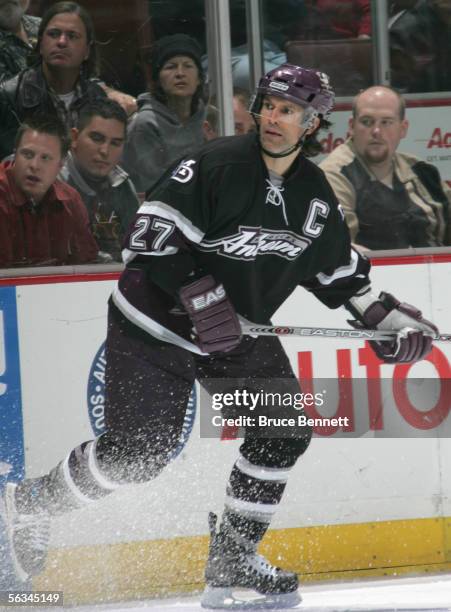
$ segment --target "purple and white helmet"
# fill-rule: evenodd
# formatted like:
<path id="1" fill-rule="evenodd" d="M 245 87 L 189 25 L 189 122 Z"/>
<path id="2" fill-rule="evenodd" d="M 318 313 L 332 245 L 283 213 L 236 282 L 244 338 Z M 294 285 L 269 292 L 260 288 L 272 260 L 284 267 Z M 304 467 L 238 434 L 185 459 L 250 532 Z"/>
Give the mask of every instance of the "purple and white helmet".
<path id="1" fill-rule="evenodd" d="M 264 95 L 277 96 L 299 105 L 306 109 L 304 116 L 302 127 L 311 127 L 313 119 L 317 117 L 327 118 L 333 108 L 335 96 L 330 84 L 328 75 L 310 68 L 306 68 L 291 64 L 285 63 L 269 72 L 261 78 L 256 88 L 256 92 L 251 101 L 249 109 L 250 113 L 257 114 L 261 112 Z"/>

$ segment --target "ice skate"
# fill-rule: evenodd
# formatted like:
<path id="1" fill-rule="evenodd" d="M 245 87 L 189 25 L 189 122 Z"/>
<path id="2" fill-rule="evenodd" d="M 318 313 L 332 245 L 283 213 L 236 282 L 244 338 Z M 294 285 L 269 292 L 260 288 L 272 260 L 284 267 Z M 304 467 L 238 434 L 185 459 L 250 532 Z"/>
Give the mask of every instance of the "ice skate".
<path id="1" fill-rule="evenodd" d="M 47 512 L 33 513 L 22 513 L 17 510 L 15 497 L 17 485 L 13 483 L 7 483 L 4 495 L 4 518 L 12 559 L 18 578 L 23 581 L 34 575 L 41 573 L 45 564 L 50 534 L 50 517 Z"/>
<path id="2" fill-rule="evenodd" d="M 298 579 L 295 573 L 285 571 L 272 565 L 263 557 L 257 554 L 255 543 L 235 539 L 223 529 L 216 533 L 216 515 L 210 514 L 209 518 L 211 539 L 208 559 L 205 573 L 207 585 L 201 599 L 201 607 L 213 609 L 275 609 L 293 608 L 302 601 L 298 591 Z M 241 596 L 234 596 L 234 591 L 239 591 Z"/>

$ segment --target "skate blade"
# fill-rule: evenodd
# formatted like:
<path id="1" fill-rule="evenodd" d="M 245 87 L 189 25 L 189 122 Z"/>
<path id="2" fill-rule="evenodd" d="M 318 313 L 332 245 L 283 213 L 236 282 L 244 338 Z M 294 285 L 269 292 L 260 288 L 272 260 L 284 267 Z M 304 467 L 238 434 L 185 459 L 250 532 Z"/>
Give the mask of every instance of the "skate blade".
<path id="1" fill-rule="evenodd" d="M 289 593 L 281 594 L 273 594 L 263 595 L 251 590 L 239 590 L 243 594 L 252 594 L 258 597 L 242 599 L 234 596 L 232 587 L 215 587 L 207 586 L 204 591 L 201 598 L 201 606 L 205 608 L 231 610 L 252 610 L 287 609 L 296 607 L 301 601 L 301 597 L 298 590 Z"/>

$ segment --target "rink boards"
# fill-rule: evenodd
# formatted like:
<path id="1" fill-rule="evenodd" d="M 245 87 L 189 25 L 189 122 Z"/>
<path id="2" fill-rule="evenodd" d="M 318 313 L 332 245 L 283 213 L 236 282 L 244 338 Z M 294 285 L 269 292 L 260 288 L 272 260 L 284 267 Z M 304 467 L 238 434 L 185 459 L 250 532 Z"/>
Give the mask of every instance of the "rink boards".
<path id="1" fill-rule="evenodd" d="M 368 348 L 361 341 L 310 338 L 283 340 L 296 373 L 308 379 L 309 369 L 315 378 L 358 379 L 372 394 L 378 385 L 384 427 L 341 437 L 316 435 L 309 450 L 292 472 L 285 497 L 264 545 L 272 560 L 298 571 L 306 580 L 361 573 L 365 575 L 451 569 L 451 446 L 445 430 L 450 423 L 450 397 L 439 393 L 450 376 L 451 343 L 437 345 L 431 359 L 413 367 L 384 365 L 375 370 L 370 368 Z M 198 406 L 194 401 L 184 427 L 192 435 L 181 442 L 178 456 L 155 482 L 120 491 L 84 510 L 54 520 L 50 558 L 45 574 L 35 581 L 34 588 L 64 590 L 67 603 L 135 598 L 200 589 L 207 548 L 207 511 L 221 512 L 226 481 L 241 441 L 200 438 Z M 72 447 L 102 431 L 104 358 L 103 351 L 106 329 L 106 302 L 116 280 L 85 277 L 13 281 L 3 280 L 0 287 L 0 421 L 2 429 L 0 479 L 39 475 L 54 466 Z M 451 332 L 451 256 L 376 261 L 372 274 L 374 289 L 388 291 L 417 306 L 445 332 Z M 329 311 L 305 291 L 297 290 L 273 320 L 279 324 L 346 327 L 346 311 Z M 437 398 L 425 403 L 423 392 L 403 399 L 391 391 L 391 380 L 415 379 L 421 392 L 424 380 L 435 379 L 440 388 Z M 353 397 L 341 408 L 361 426 L 374 407 Z"/>

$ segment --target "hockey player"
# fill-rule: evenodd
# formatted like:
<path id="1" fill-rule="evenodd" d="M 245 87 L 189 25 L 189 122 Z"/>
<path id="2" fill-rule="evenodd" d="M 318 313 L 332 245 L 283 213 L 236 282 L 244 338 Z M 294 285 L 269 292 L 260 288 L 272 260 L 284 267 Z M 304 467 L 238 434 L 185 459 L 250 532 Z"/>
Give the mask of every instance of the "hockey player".
<path id="1" fill-rule="evenodd" d="M 271 316 L 299 284 L 332 309 L 344 304 L 356 319 L 353 325 L 400 331 L 393 341 L 372 343 L 377 355 L 389 362 L 409 362 L 421 359 L 429 352 L 436 328 L 415 309 L 384 293 L 376 298 L 369 285 L 370 262 L 351 248 L 348 230 L 332 190 L 320 169 L 302 153 L 332 109 L 334 97 L 325 74 L 286 63 L 261 78 L 251 108 L 259 132 L 210 142 L 196 154 L 186 158 L 161 179 L 140 208 L 126 238 L 123 254 L 126 267 L 109 302 L 105 412 L 107 432 L 96 440 L 81 445 L 47 475 L 6 486 L 7 520 L 16 567 L 23 578 L 42 570 L 45 557 L 49 517 L 103 497 L 124 484 L 143 482 L 156 477 L 168 462 L 180 435 L 189 394 L 196 376 L 207 386 L 215 379 L 266 380 L 282 379 L 293 392 L 299 391 L 297 380 L 277 337 L 241 337 L 239 315 L 260 324 L 268 324 Z M 256 552 L 280 501 L 291 469 L 309 445 L 311 432 L 307 427 L 288 437 L 269 437 L 247 429 L 228 482 L 225 509 L 218 528 L 215 515 L 210 515 L 211 540 L 202 606 L 222 609 L 239 605 L 233 597 L 233 588 L 255 590 L 268 606 L 293 607 L 300 601 L 297 574 L 274 567 Z"/>

